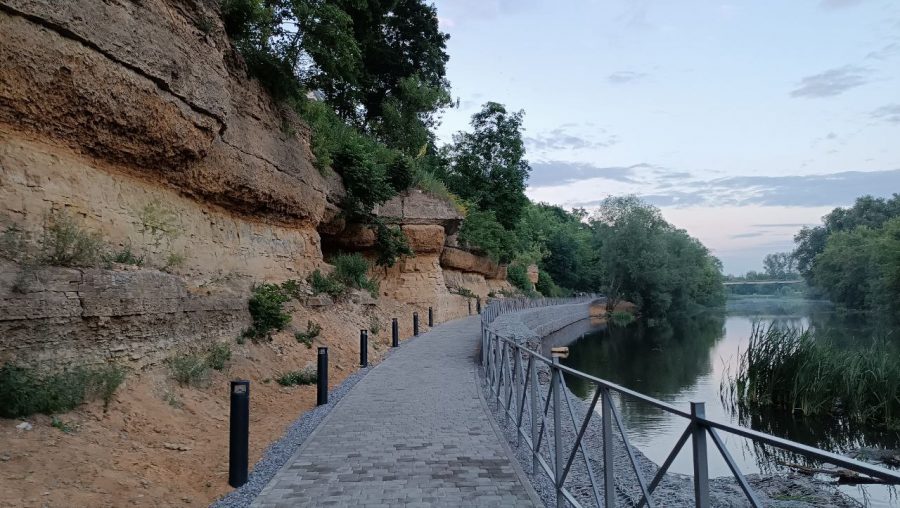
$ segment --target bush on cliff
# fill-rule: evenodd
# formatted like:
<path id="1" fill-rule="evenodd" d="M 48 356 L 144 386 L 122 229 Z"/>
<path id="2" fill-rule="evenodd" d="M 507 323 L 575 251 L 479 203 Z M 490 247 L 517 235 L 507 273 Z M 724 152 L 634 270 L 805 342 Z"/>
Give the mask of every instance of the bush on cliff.
<path id="1" fill-rule="evenodd" d="M 283 310 L 283 306 L 290 298 L 287 293 L 278 285 L 265 283 L 254 287 L 252 295 L 248 303 L 249 310 L 253 322 L 252 327 L 247 334 L 255 340 L 266 338 L 271 340 L 271 332 L 281 330 L 290 322 L 291 316 Z"/>
<path id="2" fill-rule="evenodd" d="M 341 254 L 331 259 L 331 262 L 335 267 L 333 274 L 336 278 L 347 286 L 358 289 L 366 290 L 376 299 L 378 295 L 379 286 L 378 282 L 368 277 L 368 272 L 370 265 L 368 261 L 359 253 L 352 254 Z"/>
<path id="3" fill-rule="evenodd" d="M 0 417 L 11 418 L 22 417 L 37 413 L 50 414 L 70 411 L 85 402 L 98 399 L 103 400 L 105 410 L 111 401 L 113 396 L 125 378 L 125 370 L 113 365 L 98 367 L 79 366 L 42 373 L 30 368 L 5 363 L 0 369 Z"/>

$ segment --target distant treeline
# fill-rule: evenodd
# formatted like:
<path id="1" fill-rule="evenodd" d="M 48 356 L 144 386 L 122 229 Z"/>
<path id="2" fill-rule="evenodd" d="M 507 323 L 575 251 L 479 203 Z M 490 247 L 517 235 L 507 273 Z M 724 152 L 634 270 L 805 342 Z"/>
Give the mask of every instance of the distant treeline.
<path id="1" fill-rule="evenodd" d="M 793 254 L 799 272 L 810 286 L 821 291 L 831 301 L 845 308 L 855 310 L 876 311 L 897 317 L 900 310 L 900 195 L 894 194 L 892 198 L 887 199 L 868 196 L 858 198 L 852 207 L 835 209 L 823 218 L 823 225 L 803 228 L 795 237 L 796 248 Z"/>

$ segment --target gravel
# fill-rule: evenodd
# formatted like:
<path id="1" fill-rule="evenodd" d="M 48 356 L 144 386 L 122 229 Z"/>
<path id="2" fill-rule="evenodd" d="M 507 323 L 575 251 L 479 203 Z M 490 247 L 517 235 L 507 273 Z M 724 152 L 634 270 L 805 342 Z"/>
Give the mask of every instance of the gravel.
<path id="1" fill-rule="evenodd" d="M 321 406 L 317 406 L 303 414 L 291 425 L 280 439 L 272 443 L 265 451 L 250 473 L 246 484 L 230 492 L 210 505 L 211 508 L 244 508 L 251 505 L 254 500 L 274 476 L 288 461 L 303 443 L 335 406 L 375 365 L 361 369 L 348 376 L 340 385 L 329 393 L 329 402 Z M 390 348 L 380 361 L 388 358 L 394 349 Z M 401 347 L 415 339 L 411 338 L 401 342 Z"/>

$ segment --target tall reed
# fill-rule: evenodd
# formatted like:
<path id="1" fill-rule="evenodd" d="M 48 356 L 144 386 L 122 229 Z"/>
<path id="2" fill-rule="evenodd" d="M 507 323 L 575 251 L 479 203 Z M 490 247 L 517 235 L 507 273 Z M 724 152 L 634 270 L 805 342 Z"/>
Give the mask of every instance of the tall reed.
<path id="1" fill-rule="evenodd" d="M 728 377 L 722 388 L 723 398 L 742 409 L 781 409 L 808 415 L 828 415 L 844 417 L 854 422 L 900 430 L 900 348 L 881 337 L 867 347 L 850 349 L 837 347 L 823 340 L 817 340 L 814 331 L 773 326 L 764 327 L 756 324 L 752 331 L 747 349 L 740 356 L 736 373 Z"/>

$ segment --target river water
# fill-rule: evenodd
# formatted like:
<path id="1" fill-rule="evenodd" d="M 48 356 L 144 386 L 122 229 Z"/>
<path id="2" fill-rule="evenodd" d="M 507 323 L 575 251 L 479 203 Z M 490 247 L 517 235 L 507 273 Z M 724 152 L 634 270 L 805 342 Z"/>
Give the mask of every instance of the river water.
<path id="1" fill-rule="evenodd" d="M 900 450 L 900 433 L 850 426 L 833 418 L 802 418 L 786 413 L 738 415 L 721 396 L 721 387 L 735 370 L 740 351 L 745 348 L 754 324 L 810 327 L 828 331 L 828 339 L 847 347 L 865 347 L 875 332 L 864 322 L 840 317 L 826 305 L 793 301 L 786 305 L 772 305 L 772 301 L 750 302 L 745 300 L 729 306 L 730 311 L 717 315 L 709 315 L 651 328 L 636 322 L 624 328 L 583 322 L 558 332 L 551 339 L 556 344 L 570 342 L 570 354 L 563 364 L 665 401 L 688 411 L 690 401 L 705 401 L 707 418 L 748 426 L 771 434 L 839 453 L 863 446 Z M 686 420 L 638 402 L 618 399 L 613 399 L 620 412 L 631 443 L 658 464 L 663 462 L 686 427 Z M 719 433 L 743 473 L 779 472 L 779 462 L 803 462 L 797 458 L 754 445 L 744 438 Z M 896 490 L 882 486 L 841 486 L 842 491 L 869 506 L 900 507 Z M 710 477 L 730 475 L 730 471 L 714 446 L 709 443 Z M 692 474 L 691 451 L 688 442 L 670 469 L 679 473 Z M 577 396 L 587 399 L 593 396 L 592 386 L 577 379 L 566 377 L 570 388 Z"/>

